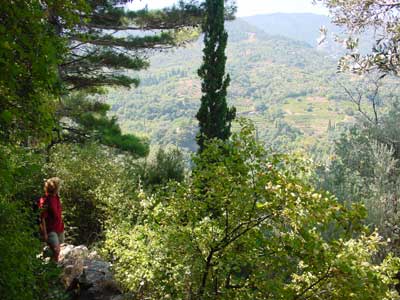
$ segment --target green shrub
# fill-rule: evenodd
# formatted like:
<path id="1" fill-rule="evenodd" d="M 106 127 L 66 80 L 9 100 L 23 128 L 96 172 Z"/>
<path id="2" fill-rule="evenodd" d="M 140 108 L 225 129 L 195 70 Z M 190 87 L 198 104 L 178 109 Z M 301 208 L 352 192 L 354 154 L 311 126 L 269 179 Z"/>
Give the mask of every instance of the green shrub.
<path id="1" fill-rule="evenodd" d="M 0 195 L 12 201 L 18 202 L 27 207 L 30 207 L 32 201 L 40 196 L 43 192 L 43 174 L 41 169 L 44 160 L 42 156 L 33 152 L 17 146 L 7 146 L 0 144 Z"/>
<path id="2" fill-rule="evenodd" d="M 133 178 L 135 177 L 142 182 L 143 186 L 147 189 L 153 189 L 164 185 L 171 181 L 175 181 L 180 182 L 184 180 L 185 174 L 185 164 L 182 152 L 176 148 L 165 150 L 163 148 L 159 148 L 155 153 L 153 157 L 145 160 L 140 160 L 132 162 L 130 166 L 131 168 L 130 176 Z"/>

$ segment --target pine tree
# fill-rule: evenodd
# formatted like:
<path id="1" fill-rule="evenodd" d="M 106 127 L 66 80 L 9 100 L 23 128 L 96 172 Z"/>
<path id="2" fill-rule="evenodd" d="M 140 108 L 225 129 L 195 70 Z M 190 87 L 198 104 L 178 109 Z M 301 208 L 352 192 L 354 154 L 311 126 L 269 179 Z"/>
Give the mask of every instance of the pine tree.
<path id="1" fill-rule="evenodd" d="M 102 102 L 96 98 L 90 97 L 84 93 L 74 93 L 63 98 L 57 109 L 58 124 L 53 130 L 53 135 L 51 141 L 47 146 L 47 151 L 48 157 L 53 146 L 63 143 L 72 144 L 82 144 L 88 141 L 95 141 L 110 147 L 127 152 L 134 156 L 143 157 L 147 155 L 149 151 L 149 146 L 148 141 L 131 134 L 123 134 L 117 122 L 117 118 L 107 116 L 110 106 Z"/>
<path id="2" fill-rule="evenodd" d="M 191 37 L 189 29 L 200 25 L 204 14 L 202 5 L 196 4 L 192 1 L 188 2 L 180 1 L 178 5 L 160 10 L 151 11 L 146 9 L 138 11 L 128 11 L 124 6 L 130 0 L 87 0 L 88 7 L 87 11 L 80 11 L 82 21 L 74 31 L 64 31 L 61 24 L 55 22 L 55 27 L 59 29 L 60 34 L 65 34 L 69 42 L 70 52 L 60 67 L 60 75 L 68 90 L 77 90 L 88 89 L 95 90 L 104 86 L 119 86 L 128 87 L 139 84 L 138 78 L 132 78 L 125 74 L 127 70 L 136 71 L 147 68 L 149 64 L 147 58 L 149 51 L 158 51 L 178 46 Z"/>
<path id="3" fill-rule="evenodd" d="M 58 68 L 58 75 L 65 92 L 57 109 L 57 125 L 53 130 L 53 136 L 47 148 L 47 152 L 55 145 L 59 143 L 82 143 L 88 140 L 95 140 L 103 144 L 123 150 L 142 157 L 148 153 L 148 143 L 132 135 L 126 135 L 122 133 L 115 119 L 107 118 L 109 107 L 90 94 L 104 92 L 104 86 L 117 86 L 129 88 L 139 84 L 139 78 L 132 78 L 128 71 L 137 71 L 147 68 L 149 64 L 147 58 L 148 53 L 178 46 L 192 37 L 193 29 L 201 24 L 204 13 L 203 5 L 192 2 L 180 1 L 178 5 L 161 10 L 151 11 L 146 9 L 138 11 L 127 11 L 124 6 L 129 0 L 86 0 L 83 8 L 76 11 L 80 21 L 71 29 L 60 15 L 60 10 L 56 4 L 48 7 L 49 22 L 53 27 L 55 32 L 66 40 L 68 50 Z"/>
<path id="4" fill-rule="evenodd" d="M 205 141 L 208 139 L 217 138 L 223 140 L 227 140 L 231 133 L 231 123 L 237 113 L 234 107 L 228 108 L 226 99 L 227 93 L 227 88 L 230 82 L 229 74 L 225 76 L 226 57 L 225 50 L 227 43 L 228 35 L 224 27 L 224 0 L 206 0 L 206 18 L 203 27 L 205 48 L 204 49 L 203 63 L 198 72 L 202 80 L 202 91 L 201 106 L 196 116 L 199 122 L 200 131 L 197 137 L 197 142 L 200 147 L 199 151 L 203 152 Z"/>

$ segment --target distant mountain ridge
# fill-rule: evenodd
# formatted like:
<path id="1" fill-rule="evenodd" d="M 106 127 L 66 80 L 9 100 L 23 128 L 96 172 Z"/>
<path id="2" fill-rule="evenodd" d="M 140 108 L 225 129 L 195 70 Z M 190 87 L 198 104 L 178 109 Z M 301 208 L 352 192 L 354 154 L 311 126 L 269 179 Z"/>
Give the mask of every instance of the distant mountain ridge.
<path id="1" fill-rule="evenodd" d="M 336 37 L 344 38 L 346 35 L 344 29 L 332 23 L 329 16 L 321 15 L 310 13 L 275 13 L 273 14 L 264 14 L 240 18 L 244 21 L 269 35 L 278 36 L 282 36 L 294 40 L 304 42 L 317 49 L 325 52 L 337 58 L 345 53 L 345 47 L 336 41 Z M 361 53 L 368 53 L 372 48 L 374 37 L 374 33 L 371 31 L 361 35 L 359 47 Z M 325 41 L 321 45 L 317 42 L 320 37 L 320 31 L 321 27 L 325 27 L 328 33 Z"/>
<path id="2" fill-rule="evenodd" d="M 294 14 L 282 13 L 277 13 L 273 14 L 266 14 L 240 18 L 248 23 L 262 30 L 269 35 L 278 35 L 290 38 L 291 39 L 305 42 L 316 48 L 319 35 L 319 29 L 323 26 L 328 29 L 329 32 L 341 32 L 338 27 L 331 23 L 330 18 L 327 16 L 308 13 L 298 13 Z"/>

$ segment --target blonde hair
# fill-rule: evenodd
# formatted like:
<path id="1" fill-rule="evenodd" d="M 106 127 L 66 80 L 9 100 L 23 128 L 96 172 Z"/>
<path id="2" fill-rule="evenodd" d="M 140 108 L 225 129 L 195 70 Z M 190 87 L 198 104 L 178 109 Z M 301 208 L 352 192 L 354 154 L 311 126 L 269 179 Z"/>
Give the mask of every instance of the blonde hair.
<path id="1" fill-rule="evenodd" d="M 45 180 L 44 189 L 45 193 L 51 195 L 56 195 L 59 193 L 61 182 L 60 178 L 56 177 L 55 177 Z"/>

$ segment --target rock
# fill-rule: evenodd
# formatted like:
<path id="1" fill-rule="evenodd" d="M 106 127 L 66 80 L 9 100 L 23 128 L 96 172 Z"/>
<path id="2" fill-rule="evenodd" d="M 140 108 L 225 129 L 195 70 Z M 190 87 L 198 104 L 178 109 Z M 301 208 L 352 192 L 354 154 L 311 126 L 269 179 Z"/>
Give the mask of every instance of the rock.
<path id="1" fill-rule="evenodd" d="M 88 254 L 88 250 L 85 246 L 81 246 L 75 247 L 71 245 L 66 245 L 64 244 L 61 248 L 59 260 L 60 265 L 64 268 L 63 272 L 61 276 L 61 280 L 65 288 L 69 289 L 71 285 L 74 281 L 74 279 L 78 278 L 82 273 L 84 269 L 84 265 L 85 259 Z"/>
<path id="2" fill-rule="evenodd" d="M 76 295 L 74 299 L 79 300 L 124 300 L 120 289 L 118 285 L 114 280 L 110 270 L 111 264 L 100 259 L 99 255 L 95 251 L 89 253 L 88 248 L 82 245 L 75 247 L 72 245 L 63 245 L 60 254 L 60 264 L 63 268 L 61 279 L 66 289 Z"/>
<path id="3" fill-rule="evenodd" d="M 96 259 L 100 259 L 100 257 L 97 252 L 98 251 L 93 251 L 89 253 L 88 258 L 89 259 L 94 259 L 92 260 Z"/>
<path id="4" fill-rule="evenodd" d="M 100 260 L 96 260 L 86 259 L 85 262 L 84 273 L 86 277 L 87 282 L 90 282 L 92 285 L 88 290 L 91 294 L 96 295 L 103 295 L 103 298 L 93 298 L 96 299 L 110 299 L 109 297 L 104 298 L 105 294 L 111 296 L 121 294 L 120 290 L 118 286 L 114 280 L 110 269 L 111 264 Z"/>
<path id="5" fill-rule="evenodd" d="M 59 258 L 60 261 L 63 261 L 68 254 L 75 248 L 73 247 L 75 246 L 71 245 L 62 244 L 61 246 Z"/>
<path id="6" fill-rule="evenodd" d="M 59 260 L 61 264 L 65 264 L 65 261 L 73 260 L 78 258 L 82 258 L 83 259 L 87 257 L 89 252 L 86 246 L 82 245 L 75 247 L 72 245 L 63 244 L 61 247 L 60 252 Z"/>

